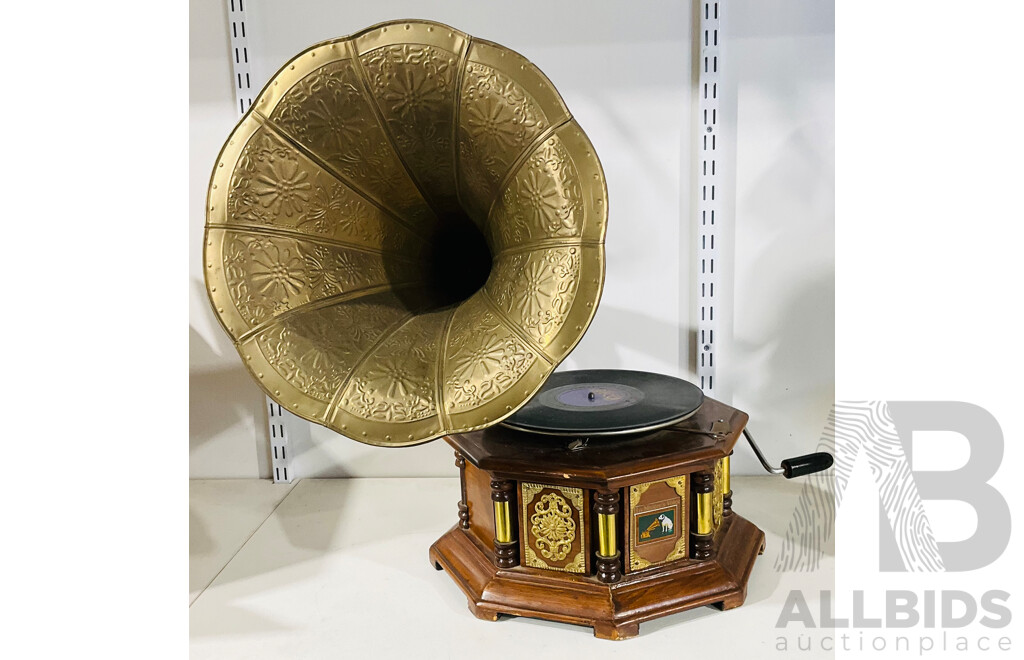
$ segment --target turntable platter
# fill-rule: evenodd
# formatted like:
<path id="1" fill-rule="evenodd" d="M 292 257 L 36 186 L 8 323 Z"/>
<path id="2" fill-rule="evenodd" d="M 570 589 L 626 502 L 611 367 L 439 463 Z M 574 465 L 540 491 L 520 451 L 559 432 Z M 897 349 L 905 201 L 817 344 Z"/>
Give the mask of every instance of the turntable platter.
<path id="1" fill-rule="evenodd" d="M 626 370 L 579 370 L 554 373 L 541 390 L 522 408 L 503 422 L 508 427 L 527 432 L 563 436 L 595 436 L 618 435 L 650 431 L 682 421 L 696 413 L 705 398 L 701 390 L 689 382 L 666 375 Z"/>

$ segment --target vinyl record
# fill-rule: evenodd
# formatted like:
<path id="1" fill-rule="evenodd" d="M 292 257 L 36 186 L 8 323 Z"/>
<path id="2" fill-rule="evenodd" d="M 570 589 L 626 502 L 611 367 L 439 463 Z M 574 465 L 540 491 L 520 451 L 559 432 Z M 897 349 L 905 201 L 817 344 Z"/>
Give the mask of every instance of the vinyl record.
<path id="1" fill-rule="evenodd" d="M 578 370 L 555 373 L 528 403 L 503 423 L 508 427 L 527 432 L 565 436 L 588 436 L 619 435 L 654 430 L 686 419 L 696 413 L 705 397 L 698 387 L 684 380 L 660 374 L 625 370 Z"/>

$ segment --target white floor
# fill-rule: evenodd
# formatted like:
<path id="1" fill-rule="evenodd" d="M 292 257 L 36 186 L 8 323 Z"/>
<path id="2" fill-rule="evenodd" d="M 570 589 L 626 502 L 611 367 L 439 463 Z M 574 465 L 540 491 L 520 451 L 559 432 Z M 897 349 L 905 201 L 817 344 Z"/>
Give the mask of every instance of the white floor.
<path id="1" fill-rule="evenodd" d="M 642 624 L 639 637 L 619 643 L 595 639 L 590 628 L 506 616 L 497 622 L 479 621 L 470 614 L 461 591 L 444 572 L 435 571 L 426 558 L 429 545 L 457 521 L 458 479 L 365 479 L 303 480 L 291 487 L 251 480 L 191 481 L 190 594 L 190 634 L 192 658 L 275 658 L 564 658 L 643 657 L 658 652 L 680 657 L 760 658 L 774 656 L 777 637 L 789 635 L 791 651 L 797 631 L 775 629 L 788 592 L 801 588 L 812 611 L 817 611 L 819 590 L 834 589 L 834 552 L 829 548 L 819 571 L 801 573 L 776 571 L 773 565 L 803 484 L 770 477 L 733 477 L 734 509 L 760 526 L 767 534 L 767 550 L 755 565 L 745 606 L 726 612 L 706 607 Z M 831 653 L 820 656 L 801 651 L 801 658 L 834 657 Z"/>
<path id="2" fill-rule="evenodd" d="M 189 601 L 191 605 L 272 513 L 291 490 L 291 484 L 277 485 L 268 480 L 244 479 L 190 480 L 190 534 L 189 538 L 190 556 Z"/>

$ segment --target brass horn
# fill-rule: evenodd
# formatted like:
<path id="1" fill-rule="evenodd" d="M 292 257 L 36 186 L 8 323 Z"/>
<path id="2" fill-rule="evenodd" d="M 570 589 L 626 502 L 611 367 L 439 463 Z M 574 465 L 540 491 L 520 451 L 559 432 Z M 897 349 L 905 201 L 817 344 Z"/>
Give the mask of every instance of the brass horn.
<path id="1" fill-rule="evenodd" d="M 547 78 L 520 54 L 437 23 L 412 20 L 380 24 L 350 37 L 324 42 L 302 52 L 277 72 L 230 135 L 215 164 L 208 195 L 204 263 L 209 299 L 250 372 L 266 393 L 290 411 L 363 443 L 390 446 L 414 445 L 443 435 L 491 426 L 521 408 L 579 341 L 595 313 L 603 283 L 607 195 L 604 175 L 594 149 Z"/>

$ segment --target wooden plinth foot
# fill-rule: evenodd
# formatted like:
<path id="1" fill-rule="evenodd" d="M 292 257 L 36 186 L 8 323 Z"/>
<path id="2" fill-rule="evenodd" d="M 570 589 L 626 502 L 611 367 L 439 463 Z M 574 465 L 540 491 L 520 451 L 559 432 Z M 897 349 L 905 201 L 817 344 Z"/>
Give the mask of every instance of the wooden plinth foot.
<path id="1" fill-rule="evenodd" d="M 723 611 L 733 609 L 742 605 L 745 601 L 745 593 L 740 593 L 727 598 L 716 604 L 717 608 Z"/>
<path id="2" fill-rule="evenodd" d="M 625 624 L 617 625 L 599 623 L 595 623 L 593 628 L 595 638 L 618 641 L 635 637 L 639 635 L 639 623 L 634 622 Z"/>
<path id="3" fill-rule="evenodd" d="M 479 619 L 493 622 L 498 620 L 500 615 L 498 611 L 489 607 L 469 601 L 468 604 L 468 608 L 475 617 Z"/>

